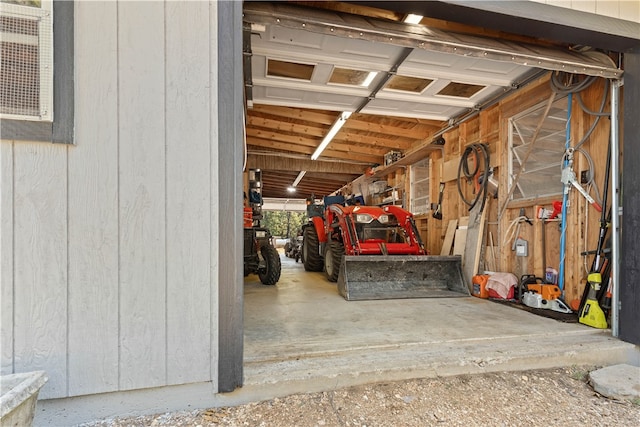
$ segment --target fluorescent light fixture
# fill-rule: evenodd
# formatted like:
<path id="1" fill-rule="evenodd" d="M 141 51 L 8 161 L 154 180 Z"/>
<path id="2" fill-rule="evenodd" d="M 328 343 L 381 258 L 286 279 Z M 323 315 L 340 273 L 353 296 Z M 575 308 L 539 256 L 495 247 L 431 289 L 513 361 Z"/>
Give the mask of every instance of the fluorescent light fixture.
<path id="1" fill-rule="evenodd" d="M 377 72 L 370 72 L 367 77 L 362 83 L 361 86 L 366 87 L 368 87 L 377 75 Z"/>
<path id="2" fill-rule="evenodd" d="M 423 16 L 414 14 L 409 14 L 404 18 L 403 22 L 405 23 L 414 24 L 419 24 L 423 18 Z"/>
<path id="3" fill-rule="evenodd" d="M 289 186 L 287 189 L 287 190 L 289 193 L 293 193 L 296 192 L 296 188 L 292 186 Z"/>
<path id="4" fill-rule="evenodd" d="M 295 191 L 295 188 L 299 183 L 306 173 L 306 171 L 300 171 L 300 172 L 294 181 L 290 188 L 294 188 Z"/>
<path id="5" fill-rule="evenodd" d="M 340 116 L 332 126 L 329 131 L 311 157 L 312 160 L 317 160 L 321 154 L 338 132 L 345 123 L 352 113 L 346 111 L 342 112 Z"/>

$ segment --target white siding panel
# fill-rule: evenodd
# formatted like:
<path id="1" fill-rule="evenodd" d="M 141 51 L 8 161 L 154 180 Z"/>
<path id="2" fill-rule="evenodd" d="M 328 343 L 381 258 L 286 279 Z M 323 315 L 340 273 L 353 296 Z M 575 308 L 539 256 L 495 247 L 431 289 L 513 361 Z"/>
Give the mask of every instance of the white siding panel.
<path id="1" fill-rule="evenodd" d="M 581 0 L 577 1 L 575 0 L 571 2 L 571 7 L 575 10 L 577 10 L 590 13 L 595 13 L 596 11 L 596 0 Z"/>
<path id="2" fill-rule="evenodd" d="M 67 211 L 66 207 L 67 193 L 67 146 L 37 143 L 20 143 L 14 145 L 14 279 L 15 323 L 14 330 L 15 372 L 46 370 L 50 379 L 40 392 L 40 398 L 66 397 L 67 392 Z"/>
<path id="3" fill-rule="evenodd" d="M 0 318 L 0 375 L 5 375 L 13 373 L 13 289 L 14 285 L 13 276 L 13 142 L 0 142 L 0 305 L 1 309 Z"/>
<path id="4" fill-rule="evenodd" d="M 208 2 L 167 2 L 166 7 L 166 51 L 167 55 L 166 76 L 167 182 L 167 369 L 168 383 L 177 384 L 211 380 L 210 371 L 211 346 L 210 339 L 210 300 L 211 286 L 209 277 L 210 261 L 210 182 L 211 178 L 210 161 L 209 82 L 208 29 Z"/>
<path id="5" fill-rule="evenodd" d="M 620 2 L 619 8 L 620 18 L 630 21 L 636 22 L 640 22 L 640 1 L 636 0 L 629 1 L 624 1 Z"/>
<path id="6" fill-rule="evenodd" d="M 607 16 L 615 18 L 620 18 L 620 11 L 619 7 L 621 2 L 618 0 L 610 1 L 612 0 L 596 0 L 596 14 L 604 16 Z"/>
<path id="7" fill-rule="evenodd" d="M 551 6 L 555 6 L 594 14 L 633 22 L 640 23 L 640 1 L 636 0 L 529 0 L 530 2 L 541 3 Z"/>
<path id="8" fill-rule="evenodd" d="M 76 136 L 77 146 L 71 149 L 69 155 L 69 392 L 70 396 L 112 391 L 118 389 L 118 209 L 117 192 L 118 188 L 117 143 L 117 66 L 116 2 L 78 2 L 75 9 L 76 71 Z"/>
<path id="9" fill-rule="evenodd" d="M 218 392 L 219 362 L 219 282 L 217 279 L 219 266 L 218 260 L 220 251 L 225 249 L 220 246 L 219 231 L 219 211 L 220 207 L 219 198 L 219 186 L 217 177 L 219 172 L 218 161 L 219 134 L 218 129 L 218 71 L 220 59 L 218 53 L 218 11 L 216 2 L 211 2 L 209 15 L 210 29 L 209 50 L 210 64 L 209 101 L 211 106 L 209 120 L 211 127 L 210 139 L 211 151 L 210 163 L 212 166 L 209 187 L 211 191 L 211 198 L 210 221 L 212 228 L 210 236 L 210 258 L 211 262 L 210 281 L 212 288 L 210 304 L 211 310 L 211 350 L 212 354 L 211 361 L 211 376 L 213 383 L 213 391 Z"/>
<path id="10" fill-rule="evenodd" d="M 549 5 L 556 6 L 560 7 L 571 8 L 571 0 L 547 0 L 543 2 Z"/>
<path id="11" fill-rule="evenodd" d="M 165 120 L 164 2 L 118 2 L 119 130 L 120 272 L 120 389 L 131 389 L 162 385 L 166 382 L 166 258 L 165 211 Z"/>

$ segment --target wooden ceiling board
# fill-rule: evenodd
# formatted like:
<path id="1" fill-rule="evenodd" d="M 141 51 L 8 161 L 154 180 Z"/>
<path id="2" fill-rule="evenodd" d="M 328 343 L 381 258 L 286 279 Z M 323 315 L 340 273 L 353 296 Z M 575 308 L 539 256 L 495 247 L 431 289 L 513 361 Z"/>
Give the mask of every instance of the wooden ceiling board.
<path id="1" fill-rule="evenodd" d="M 345 161 L 315 161 L 299 156 L 287 156 L 274 152 L 275 153 L 249 154 L 247 158 L 247 168 L 280 171 L 294 171 L 305 170 L 308 172 L 317 172 L 329 174 L 361 175 L 366 169 L 366 165 Z"/>
<path id="2" fill-rule="evenodd" d="M 427 118 L 434 121 L 438 121 L 447 122 L 451 117 L 455 117 L 469 110 L 474 105 L 464 106 L 452 106 L 443 104 L 429 103 L 430 104 L 423 103 L 409 102 L 397 100 L 388 100 L 377 98 L 367 104 L 367 105 L 361 112 L 367 114 L 385 116 L 402 116 L 408 118 Z"/>
<path id="3" fill-rule="evenodd" d="M 296 193 L 291 193 L 287 189 L 294 181 L 298 175 L 298 172 L 269 171 L 263 170 L 262 173 L 263 185 L 262 190 L 263 197 L 285 198 L 289 197 L 304 198 L 310 197 L 312 193 L 317 197 L 328 195 L 357 178 L 360 175 L 340 175 L 324 173 L 317 173 L 307 172 L 296 188 Z"/>
<path id="4" fill-rule="evenodd" d="M 345 130 L 341 130 L 340 134 L 342 138 L 350 143 L 368 145 L 374 147 L 402 149 L 408 149 L 417 139 L 405 138 L 401 136 L 393 137 L 368 132 L 364 132 Z"/>
<path id="5" fill-rule="evenodd" d="M 421 25 L 411 26 L 399 23 L 404 15 L 387 10 L 331 1 L 295 2 L 245 2 L 245 19 L 261 24 L 252 31 L 250 56 L 251 88 L 246 124 L 248 159 L 275 152 L 281 163 L 263 161 L 264 197 L 293 197 L 286 190 L 301 170 L 328 168 L 331 162 L 357 171 L 352 175 L 334 170 L 306 173 L 294 197 L 306 197 L 312 193 L 318 196 L 330 194 L 359 176 L 367 165 L 382 164 L 384 152 L 402 151 L 405 155 L 396 167 L 402 167 L 419 160 L 438 148 L 430 144 L 435 134 L 457 119 L 477 109 L 487 101 L 511 90 L 525 77 L 535 71 L 529 58 L 541 58 L 535 65 L 543 67 L 563 57 L 571 64 L 583 64 L 591 71 L 602 68 L 600 64 L 570 52 L 563 46 L 553 46 L 546 42 L 423 17 Z M 336 84 L 329 81 L 335 68 L 378 73 L 367 87 L 349 84 Z M 302 79 L 282 76 L 301 77 L 285 67 L 278 72 L 281 77 L 267 76 L 267 59 L 314 65 L 313 73 Z M 310 157 L 336 119 L 344 111 L 353 113 L 315 164 Z M 462 93 L 458 90 L 445 97 L 437 94 L 452 83 L 483 86 L 481 90 Z M 414 92 L 380 87 L 388 76 L 405 76 L 405 88 L 416 88 Z M 412 78 L 432 81 L 426 86 L 416 86 Z M 392 2 L 380 2 L 380 7 L 393 8 Z M 348 75 L 344 75 L 340 83 L 350 83 Z M 395 34 L 390 43 L 388 34 Z"/>

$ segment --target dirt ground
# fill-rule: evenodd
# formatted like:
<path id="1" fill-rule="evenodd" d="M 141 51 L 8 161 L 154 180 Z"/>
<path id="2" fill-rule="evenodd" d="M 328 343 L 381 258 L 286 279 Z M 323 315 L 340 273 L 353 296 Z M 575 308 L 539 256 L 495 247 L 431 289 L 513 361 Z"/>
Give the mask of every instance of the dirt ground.
<path id="1" fill-rule="evenodd" d="M 588 372 L 596 367 L 576 367 L 537 371 L 495 373 L 403 381 L 365 385 L 319 393 L 302 394 L 234 407 L 215 408 L 199 411 L 165 413 L 150 416 L 112 419 L 86 424 L 82 427 L 113 426 L 241 426 L 287 427 L 292 426 L 370 426 L 582 426 L 640 426 L 640 401 L 615 401 L 596 394 L 588 383 Z"/>

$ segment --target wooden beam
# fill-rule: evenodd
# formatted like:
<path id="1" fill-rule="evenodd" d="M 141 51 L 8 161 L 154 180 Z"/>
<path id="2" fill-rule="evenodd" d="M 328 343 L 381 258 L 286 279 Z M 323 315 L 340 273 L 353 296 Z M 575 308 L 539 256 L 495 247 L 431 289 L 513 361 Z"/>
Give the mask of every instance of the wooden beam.
<path id="1" fill-rule="evenodd" d="M 335 122 L 337 116 L 335 112 L 327 111 L 296 108 L 267 105 L 257 105 L 255 103 L 253 108 L 248 110 L 248 116 L 274 116 L 321 124 L 323 125 L 330 126 Z"/>
<path id="2" fill-rule="evenodd" d="M 296 176 L 299 171 L 304 170 L 311 172 L 315 172 L 335 174 L 352 174 L 362 175 L 367 166 L 350 163 L 341 162 L 312 161 L 312 160 L 290 158 L 279 156 L 270 156 L 254 154 L 249 154 L 247 160 L 247 167 L 253 169 L 259 168 L 265 170 L 288 171 L 296 171 Z"/>
<path id="3" fill-rule="evenodd" d="M 256 140 L 256 145 L 260 145 L 260 141 L 273 141 L 282 142 L 290 144 L 296 144 L 308 146 L 318 146 L 321 140 L 317 138 L 310 138 L 300 135 L 289 135 L 277 132 L 252 128 L 247 128 L 246 131 L 247 140 L 252 139 Z"/>
<path id="4" fill-rule="evenodd" d="M 315 150 L 315 147 L 311 147 L 294 144 L 263 140 L 258 144 L 253 144 L 253 139 L 247 139 L 248 147 L 248 153 L 266 148 L 272 150 L 285 151 L 291 153 L 305 154 L 311 156 Z M 332 148 L 325 149 L 321 155 L 321 159 L 332 158 L 344 160 L 349 160 L 369 164 L 379 164 L 383 161 L 383 157 L 374 155 L 364 154 L 360 154 L 352 150 L 351 152 L 333 150 Z"/>
<path id="5" fill-rule="evenodd" d="M 255 145 L 273 148 L 274 143 L 285 143 L 288 147 L 292 144 L 313 148 L 314 151 L 320 143 L 321 139 L 316 139 L 284 134 L 265 132 L 253 129 L 247 129 L 247 142 L 251 145 Z M 341 138 L 336 138 L 331 142 L 330 147 L 331 150 L 344 152 L 346 154 L 350 154 L 354 153 L 359 154 L 378 156 L 382 158 L 391 148 L 385 147 L 369 146 L 361 144 L 354 144 L 347 140 L 346 141 Z M 292 148 L 282 148 L 286 150 Z"/>
<path id="6" fill-rule="evenodd" d="M 409 149 L 415 141 L 415 139 L 404 138 L 401 134 L 394 137 L 377 134 L 374 135 L 370 134 L 365 134 L 349 130 L 343 128 L 337 137 L 352 142 L 361 143 L 376 146 L 385 147 L 387 152 L 392 149 L 401 150 Z"/>
<path id="7" fill-rule="evenodd" d="M 386 151 L 385 149 L 378 149 L 371 147 L 364 147 L 357 145 L 341 144 L 332 142 L 328 148 L 321 154 L 326 157 L 332 157 L 340 159 L 345 159 L 354 160 L 366 163 L 380 163 Z M 318 140 L 311 144 L 306 143 L 304 144 L 288 142 L 282 142 L 274 139 L 254 138 L 249 137 L 247 140 L 248 145 L 261 148 L 265 148 L 295 152 L 311 155 L 319 144 Z"/>
<path id="8" fill-rule="evenodd" d="M 321 125 L 313 125 L 293 123 L 284 121 L 253 116 L 249 116 L 247 119 L 247 125 L 262 128 L 269 130 L 276 130 L 282 132 L 287 132 L 309 136 L 313 136 L 321 138 L 328 132 L 329 128 Z"/>
<path id="9" fill-rule="evenodd" d="M 391 124 L 377 123 L 367 120 L 370 116 L 361 114 L 354 114 L 347 121 L 344 126 L 346 129 L 354 129 L 397 136 L 398 135 L 415 139 L 423 139 L 429 137 L 434 131 L 439 130 L 442 126 L 429 126 L 415 123 L 412 128 L 405 128 L 401 126 Z"/>

